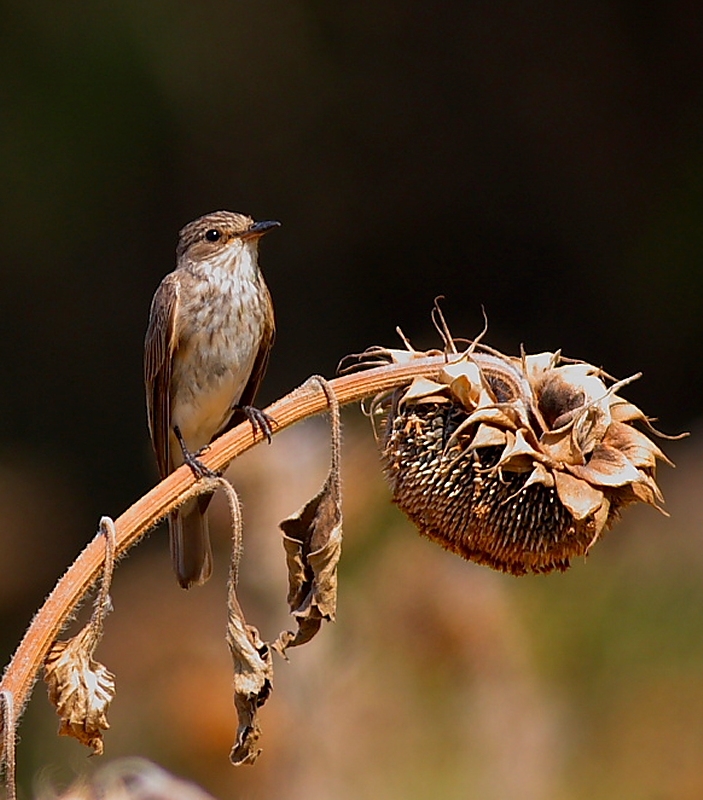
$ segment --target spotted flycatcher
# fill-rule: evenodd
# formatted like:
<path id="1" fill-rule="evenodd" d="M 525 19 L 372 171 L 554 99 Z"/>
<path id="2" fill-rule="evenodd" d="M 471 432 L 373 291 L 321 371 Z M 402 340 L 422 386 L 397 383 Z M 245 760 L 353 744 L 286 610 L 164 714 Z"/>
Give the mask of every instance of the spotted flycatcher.
<path id="1" fill-rule="evenodd" d="M 267 417 L 251 406 L 266 368 L 275 330 L 273 306 L 266 284 L 257 264 L 259 238 L 281 223 L 269 221 L 257 223 L 242 214 L 221 211 L 203 216 L 187 225 L 179 232 L 176 269 L 164 278 L 153 297 L 146 336 L 144 363 L 148 424 L 159 470 L 162 479 L 186 461 L 196 472 L 205 468 L 197 459 L 198 452 L 229 427 L 247 417 L 270 437 Z M 185 588 L 205 582 L 211 574 L 212 560 L 206 513 L 211 494 L 193 498 L 168 517 L 173 566 L 180 585 Z"/>

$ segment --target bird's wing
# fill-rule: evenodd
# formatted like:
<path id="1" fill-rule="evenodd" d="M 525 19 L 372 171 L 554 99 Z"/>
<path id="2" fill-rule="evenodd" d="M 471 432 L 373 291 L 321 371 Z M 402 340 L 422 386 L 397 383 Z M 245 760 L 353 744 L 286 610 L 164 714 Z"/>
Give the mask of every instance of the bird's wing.
<path id="1" fill-rule="evenodd" d="M 174 274 L 166 276 L 158 288 L 153 298 L 145 341 L 144 362 L 144 370 L 148 423 L 159 471 L 162 478 L 169 474 L 171 470 L 169 444 L 170 420 L 170 385 L 174 352 L 177 346 L 176 323 L 179 305 L 179 280 Z"/>

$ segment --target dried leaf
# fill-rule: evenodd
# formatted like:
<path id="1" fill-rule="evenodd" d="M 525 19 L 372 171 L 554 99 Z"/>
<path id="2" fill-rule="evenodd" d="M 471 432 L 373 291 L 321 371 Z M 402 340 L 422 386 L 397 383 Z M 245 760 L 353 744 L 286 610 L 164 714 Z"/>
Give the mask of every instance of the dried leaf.
<path id="1" fill-rule="evenodd" d="M 239 499 L 233 487 L 224 478 L 217 478 L 218 482 L 226 492 L 232 522 L 233 544 L 228 583 L 228 607 L 227 640 L 234 667 L 234 703 L 238 717 L 237 737 L 230 754 L 230 760 L 235 765 L 253 764 L 261 752 L 257 745 L 261 732 L 258 720 L 258 710 L 267 700 L 272 690 L 273 682 L 273 668 L 270 647 L 261 640 L 258 629 L 246 623 L 236 592 L 240 561 L 242 554 L 242 520 Z"/>
<path id="2" fill-rule="evenodd" d="M 96 643 L 95 634 L 89 623 L 78 635 L 67 641 L 54 643 L 47 657 L 44 668 L 44 679 L 48 686 L 49 697 L 61 720 L 59 734 L 71 736 L 92 749 L 94 754 L 100 755 L 103 751 L 103 741 L 101 731 L 108 729 L 107 710 L 115 694 L 114 676 L 101 664 L 92 658 Z"/>
<path id="3" fill-rule="evenodd" d="M 100 522 L 100 531 L 105 539 L 105 557 L 102 583 L 95 601 L 93 613 L 90 621 L 76 636 L 66 641 L 56 641 L 51 648 L 44 662 L 44 679 L 48 687 L 49 699 L 56 709 L 61 721 L 59 734 L 71 736 L 92 749 L 94 754 L 101 755 L 104 747 L 101 731 L 108 729 L 107 712 L 115 693 L 114 675 L 103 665 L 94 659 L 93 655 L 103 633 L 104 620 L 111 607 L 109 592 L 113 573 L 116 536 L 115 525 L 111 518 L 103 517 Z"/>
<path id="4" fill-rule="evenodd" d="M 294 515 L 280 523 L 287 560 L 289 579 L 288 601 L 290 609 L 298 624 L 298 633 L 283 632 L 274 646 L 284 654 L 287 647 L 300 645 L 310 640 L 319 630 L 322 620 L 334 620 L 336 608 L 337 566 L 341 552 L 342 536 L 342 519 L 338 480 L 330 476 L 320 492 Z"/>
<path id="5" fill-rule="evenodd" d="M 273 668 L 270 647 L 262 641 L 256 628 L 246 623 L 238 603 L 230 597 L 227 639 L 234 666 L 234 702 L 238 717 L 238 725 L 236 742 L 230 754 L 230 760 L 235 765 L 252 765 L 262 751 L 256 746 L 261 733 L 258 717 L 258 710 L 267 700 L 271 692 L 273 684 Z"/>
<path id="6" fill-rule="evenodd" d="M 320 492 L 294 515 L 280 523 L 288 567 L 289 581 L 288 604 L 298 624 L 297 632 L 283 631 L 272 646 L 285 657 L 286 648 L 306 643 L 317 633 L 323 620 L 333 621 L 336 613 L 337 567 L 341 552 L 342 534 L 341 487 L 340 471 L 341 427 L 338 402 L 331 387 L 323 377 L 315 376 L 309 380 L 315 380 L 326 394 L 330 408 L 331 426 L 331 462 L 327 478 Z"/>
<path id="7" fill-rule="evenodd" d="M 583 520 L 600 508 L 604 498 L 603 492 L 592 486 L 587 482 L 564 472 L 556 471 L 554 475 L 557 492 L 560 500 L 577 521 Z"/>

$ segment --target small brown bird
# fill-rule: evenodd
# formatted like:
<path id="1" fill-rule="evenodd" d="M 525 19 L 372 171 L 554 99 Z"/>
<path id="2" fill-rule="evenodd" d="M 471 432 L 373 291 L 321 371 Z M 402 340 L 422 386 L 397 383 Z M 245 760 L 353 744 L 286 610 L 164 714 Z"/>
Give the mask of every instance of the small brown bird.
<path id="1" fill-rule="evenodd" d="M 164 278 L 153 297 L 146 336 L 144 365 L 148 424 L 159 470 L 162 479 L 185 462 L 200 476 L 207 470 L 197 459 L 198 452 L 224 431 L 246 418 L 270 438 L 269 418 L 251 405 L 266 368 L 275 333 L 273 305 L 266 284 L 258 266 L 258 246 L 260 237 L 281 223 L 270 221 L 256 223 L 248 216 L 220 210 L 187 224 L 179 233 L 176 269 Z M 173 566 L 180 585 L 185 588 L 205 582 L 211 574 L 212 560 L 206 514 L 211 495 L 202 495 L 188 502 L 168 517 Z"/>

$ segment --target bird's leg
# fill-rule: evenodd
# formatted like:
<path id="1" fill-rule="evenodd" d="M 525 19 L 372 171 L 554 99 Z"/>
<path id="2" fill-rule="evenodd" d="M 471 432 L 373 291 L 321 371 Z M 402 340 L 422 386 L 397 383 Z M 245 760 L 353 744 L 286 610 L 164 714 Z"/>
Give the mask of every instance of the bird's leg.
<path id="1" fill-rule="evenodd" d="M 197 479 L 208 478 L 215 478 L 220 477 L 218 473 L 208 468 L 199 460 L 199 456 L 208 450 L 210 446 L 206 445 L 194 453 L 191 453 L 186 444 L 181 433 L 180 428 L 176 425 L 174 428 L 174 432 L 181 447 L 184 463 L 188 465 Z"/>
<path id="2" fill-rule="evenodd" d="M 242 412 L 250 423 L 255 436 L 258 430 L 266 439 L 270 445 L 274 428 L 277 424 L 274 418 L 264 412 L 264 411 L 253 406 L 247 405 L 240 406 L 236 405 L 234 409 Z"/>

